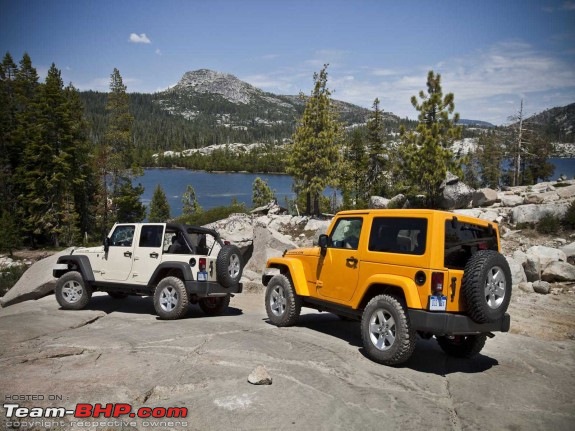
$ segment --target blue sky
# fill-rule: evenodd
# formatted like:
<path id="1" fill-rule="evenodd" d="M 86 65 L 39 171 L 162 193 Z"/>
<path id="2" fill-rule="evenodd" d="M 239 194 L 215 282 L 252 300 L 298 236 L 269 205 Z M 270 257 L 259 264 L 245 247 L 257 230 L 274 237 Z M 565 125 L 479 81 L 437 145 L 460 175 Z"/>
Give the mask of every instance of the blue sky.
<path id="1" fill-rule="evenodd" d="M 118 68 L 129 91 L 155 92 L 176 84 L 186 71 L 207 68 L 232 74 L 264 90 L 280 94 L 310 93 L 315 72 L 328 62 L 328 85 L 336 98 L 370 108 L 377 96 L 383 109 L 404 117 L 416 118 L 417 114 L 410 103 L 410 98 L 424 88 L 428 70 L 441 73 L 444 92 L 454 92 L 456 109 L 462 117 L 503 124 L 516 112 L 523 97 L 527 115 L 575 102 L 575 0 L 443 0 L 407 1 L 387 0 L 156 0 L 0 0 L 0 51 L 2 56 L 8 51 L 17 63 L 27 51 L 42 79 L 53 62 L 59 68 L 66 83 L 72 82 L 78 89 L 107 91 L 112 70 Z"/>

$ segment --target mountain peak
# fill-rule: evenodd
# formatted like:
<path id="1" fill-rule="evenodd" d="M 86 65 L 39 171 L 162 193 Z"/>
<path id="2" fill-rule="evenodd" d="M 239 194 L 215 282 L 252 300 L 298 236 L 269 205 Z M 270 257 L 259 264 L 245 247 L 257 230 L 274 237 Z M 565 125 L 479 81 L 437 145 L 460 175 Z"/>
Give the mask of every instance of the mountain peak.
<path id="1" fill-rule="evenodd" d="M 261 91 L 232 75 L 207 69 L 200 69 L 198 70 L 186 72 L 175 87 L 180 90 L 185 90 L 200 93 L 209 93 L 221 95 L 230 102 L 248 104 L 255 93 L 260 93 Z"/>

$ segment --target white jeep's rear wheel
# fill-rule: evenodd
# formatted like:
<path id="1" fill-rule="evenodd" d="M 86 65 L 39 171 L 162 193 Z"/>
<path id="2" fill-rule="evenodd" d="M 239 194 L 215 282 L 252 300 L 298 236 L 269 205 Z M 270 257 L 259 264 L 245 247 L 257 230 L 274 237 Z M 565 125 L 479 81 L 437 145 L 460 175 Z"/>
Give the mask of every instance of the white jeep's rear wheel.
<path id="1" fill-rule="evenodd" d="M 154 305 L 156 312 L 162 319 L 171 320 L 179 319 L 185 315 L 188 309 L 189 299 L 184 283 L 179 277 L 169 276 L 161 280 L 157 285 L 154 296 Z"/>

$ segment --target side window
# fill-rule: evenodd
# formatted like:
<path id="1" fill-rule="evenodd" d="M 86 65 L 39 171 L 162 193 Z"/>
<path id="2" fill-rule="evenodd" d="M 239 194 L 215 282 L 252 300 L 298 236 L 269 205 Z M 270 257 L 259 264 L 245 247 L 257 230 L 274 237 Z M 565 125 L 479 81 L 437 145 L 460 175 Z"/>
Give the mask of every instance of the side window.
<path id="1" fill-rule="evenodd" d="M 426 247 L 427 223 L 427 219 L 412 218 L 380 217 L 374 219 L 371 229 L 369 243 L 368 247 L 370 251 L 420 255 L 424 254 Z"/>
<path id="2" fill-rule="evenodd" d="M 131 225 L 120 225 L 122 226 L 117 226 L 112 235 L 110 241 L 110 246 L 132 246 L 133 239 L 135 230 L 135 226 Z"/>
<path id="3" fill-rule="evenodd" d="M 149 247 L 158 248 L 162 246 L 163 225 L 151 225 L 149 226 L 143 226 L 140 237 L 139 247 Z"/>
<path id="4" fill-rule="evenodd" d="M 359 242 L 363 219 L 361 218 L 346 218 L 338 220 L 338 221 L 331 235 L 329 244 L 333 248 L 338 248 L 357 249 Z"/>

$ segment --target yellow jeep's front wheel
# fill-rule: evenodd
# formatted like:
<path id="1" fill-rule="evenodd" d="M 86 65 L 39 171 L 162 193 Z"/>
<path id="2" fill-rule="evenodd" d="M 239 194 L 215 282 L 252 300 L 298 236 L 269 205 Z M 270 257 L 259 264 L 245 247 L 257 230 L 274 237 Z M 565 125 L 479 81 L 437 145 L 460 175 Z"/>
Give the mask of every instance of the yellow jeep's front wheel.
<path id="1" fill-rule="evenodd" d="M 363 343 L 367 356 L 376 362 L 386 365 L 398 365 L 409 359 L 415 347 L 416 332 L 410 328 L 406 309 L 396 297 L 383 294 L 371 299 L 363 312 L 361 324 L 361 332 Z"/>
<path id="2" fill-rule="evenodd" d="M 301 298 L 297 295 L 290 279 L 281 273 L 271 278 L 267 286 L 265 297 L 266 312 L 270 321 L 277 326 L 282 327 L 293 326 L 299 317 L 301 310 Z"/>

